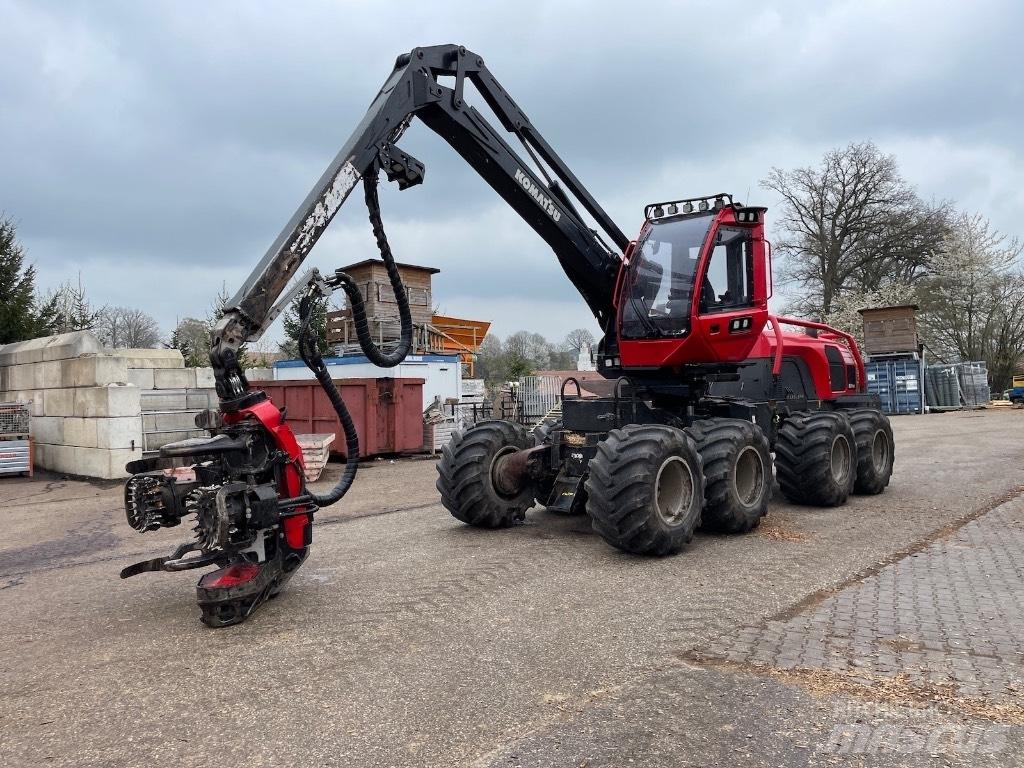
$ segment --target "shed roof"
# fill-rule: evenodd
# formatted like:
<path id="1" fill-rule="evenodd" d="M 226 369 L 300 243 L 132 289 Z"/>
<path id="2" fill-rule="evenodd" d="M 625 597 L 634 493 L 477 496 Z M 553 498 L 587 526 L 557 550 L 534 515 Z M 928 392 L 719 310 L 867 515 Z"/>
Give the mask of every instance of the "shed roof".
<path id="1" fill-rule="evenodd" d="M 878 311 L 887 311 L 895 309 L 907 309 L 918 310 L 919 306 L 916 304 L 902 304 L 900 305 L 893 305 L 881 307 L 862 308 L 858 310 L 859 314 L 863 315 L 867 313 Z"/>
<path id="2" fill-rule="evenodd" d="M 442 271 L 438 268 L 415 265 L 407 263 L 396 262 L 396 266 L 403 269 L 419 270 L 433 275 Z M 373 264 L 384 265 L 383 259 L 373 259 L 371 258 L 341 267 L 341 271 L 345 271 Z"/>

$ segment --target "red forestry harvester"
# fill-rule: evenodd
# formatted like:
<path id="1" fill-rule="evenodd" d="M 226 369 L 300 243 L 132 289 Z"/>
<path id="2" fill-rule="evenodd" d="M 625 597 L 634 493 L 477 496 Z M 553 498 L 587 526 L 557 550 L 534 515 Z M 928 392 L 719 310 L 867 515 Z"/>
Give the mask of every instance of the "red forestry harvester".
<path id="1" fill-rule="evenodd" d="M 794 502 L 822 505 L 842 505 L 850 492 L 880 493 L 888 484 L 893 458 L 892 432 L 875 399 L 865 393 L 864 367 L 852 337 L 822 325 L 769 315 L 770 247 L 764 236 L 765 208 L 741 204 L 725 193 L 648 204 L 638 238 L 632 241 L 619 229 L 475 54 L 458 45 L 417 48 L 400 58 L 360 124 L 225 310 L 210 339 L 220 407 L 196 419 L 212 436 L 164 446 L 158 456 L 131 463 L 125 493 L 128 521 L 140 532 L 174 525 L 193 513 L 196 537 L 171 554 L 127 567 L 121 576 L 215 565 L 196 588 L 205 623 L 214 627 L 238 623 L 279 590 L 307 557 L 315 509 L 337 502 L 350 487 L 359 462 L 358 437 L 309 330 L 314 302 L 341 287 L 351 302 L 361 347 L 378 366 L 396 366 L 410 350 L 412 330 L 408 301 L 380 220 L 376 186 L 380 171 L 403 190 L 424 181 L 424 165 L 395 145 L 415 118 L 442 137 L 550 247 L 604 331 L 598 352 L 599 371 L 614 383 L 613 395 L 589 398 L 563 391 L 562 419 L 532 435 L 521 425 L 497 420 L 480 423 L 455 436 L 439 464 L 438 486 L 445 507 L 462 522 L 489 529 L 515 524 L 535 502 L 563 511 L 587 512 L 596 531 L 612 545 L 632 553 L 664 555 L 679 551 L 698 526 L 738 533 L 755 527 L 767 510 L 774 468 L 783 493 Z M 288 302 L 302 294 L 300 353 L 330 398 L 346 431 L 347 467 L 335 489 L 318 495 L 304 486 L 301 452 L 279 409 L 247 381 L 236 357 L 241 344 L 259 339 Z M 323 277 L 313 269 L 288 288 L 297 270 L 347 197 L 361 180 L 378 248 L 388 269 L 401 317 L 401 342 L 387 353 L 372 344 L 359 288 L 345 272 Z M 464 100 L 467 82 L 475 88 L 504 131 Z M 509 144 L 519 141 L 532 161 L 528 164 Z M 804 326 L 804 333 L 783 332 L 786 325 Z"/>

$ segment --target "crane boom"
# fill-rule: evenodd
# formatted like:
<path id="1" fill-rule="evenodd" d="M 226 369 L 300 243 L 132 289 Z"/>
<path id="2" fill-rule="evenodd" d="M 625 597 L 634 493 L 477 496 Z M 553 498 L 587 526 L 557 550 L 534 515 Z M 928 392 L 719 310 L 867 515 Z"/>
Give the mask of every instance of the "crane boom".
<path id="1" fill-rule="evenodd" d="M 614 317 L 613 291 L 621 256 L 629 240 L 576 177 L 486 67 L 481 57 L 459 45 L 421 47 L 402 55 L 357 127 L 228 305 L 213 334 L 211 355 L 222 399 L 238 398 L 248 389 L 233 357 L 242 343 L 259 338 L 272 321 L 272 308 L 358 181 L 378 168 L 403 189 L 421 182 L 425 171 L 421 162 L 394 146 L 414 116 L 448 142 L 480 175 L 553 249 L 563 269 L 605 330 Z M 524 161 L 480 111 L 464 102 L 466 79 L 474 85 L 506 131 L 518 137 L 545 178 Z M 571 200 L 575 199 L 613 245 L 607 246 L 596 231 L 589 228 Z M 451 87 L 442 83 L 442 78 L 454 78 Z"/>

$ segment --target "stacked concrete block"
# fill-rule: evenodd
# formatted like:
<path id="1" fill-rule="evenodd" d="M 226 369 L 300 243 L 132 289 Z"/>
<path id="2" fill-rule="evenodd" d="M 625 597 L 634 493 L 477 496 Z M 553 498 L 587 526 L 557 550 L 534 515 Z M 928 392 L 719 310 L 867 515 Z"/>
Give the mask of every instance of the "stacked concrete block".
<path id="1" fill-rule="evenodd" d="M 91 333 L 83 331 L 21 342 L 0 347 L 0 401 L 16 400 L 30 403 L 33 418 L 31 430 L 35 442 L 35 466 L 57 472 L 110 479 L 125 476 L 124 464 L 142 457 L 142 431 L 139 389 L 128 382 L 128 362 L 126 358 L 105 350 Z"/>
<path id="2" fill-rule="evenodd" d="M 90 332 L 77 332 L 0 346 L 0 400 L 29 402 L 37 467 L 58 472 L 102 478 L 126 477 L 125 464 L 166 443 L 202 434 L 194 425 L 196 411 L 217 406 L 212 368 L 186 368 L 180 350 L 105 349 Z"/>
<path id="3" fill-rule="evenodd" d="M 151 352 L 177 352 L 173 350 L 131 350 L 129 357 L 129 377 L 142 391 L 141 405 L 144 446 L 147 451 L 153 451 L 168 443 L 206 434 L 195 426 L 195 416 L 201 410 L 217 407 L 212 368 L 186 368 L 180 355 L 145 355 Z"/>
<path id="4" fill-rule="evenodd" d="M 261 367 L 259 368 L 251 368 L 245 371 L 245 376 L 250 382 L 263 381 L 273 381 L 273 370 L 265 367 Z"/>

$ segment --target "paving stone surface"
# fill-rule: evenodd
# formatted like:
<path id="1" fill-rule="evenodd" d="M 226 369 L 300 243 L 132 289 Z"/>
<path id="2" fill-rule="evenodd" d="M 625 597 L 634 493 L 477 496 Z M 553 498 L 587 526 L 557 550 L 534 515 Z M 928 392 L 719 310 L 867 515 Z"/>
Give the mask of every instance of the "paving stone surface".
<path id="1" fill-rule="evenodd" d="M 1024 703 L 1024 500 L 1017 499 L 990 511 L 953 532 L 829 596 L 792 617 L 772 620 L 722 636 L 706 648 L 707 655 L 742 665 L 764 666 L 785 670 L 823 670 L 855 675 L 866 682 L 899 676 L 909 684 L 954 691 L 960 697 L 1019 704 Z"/>

